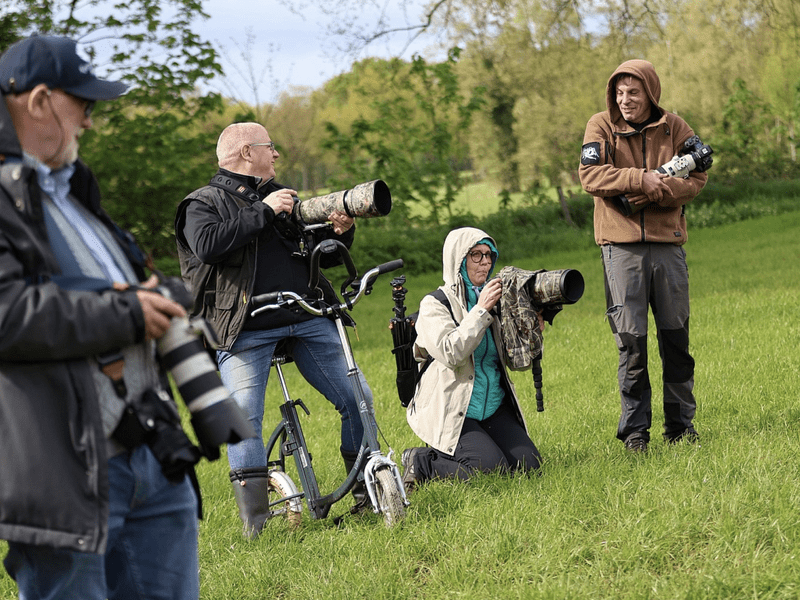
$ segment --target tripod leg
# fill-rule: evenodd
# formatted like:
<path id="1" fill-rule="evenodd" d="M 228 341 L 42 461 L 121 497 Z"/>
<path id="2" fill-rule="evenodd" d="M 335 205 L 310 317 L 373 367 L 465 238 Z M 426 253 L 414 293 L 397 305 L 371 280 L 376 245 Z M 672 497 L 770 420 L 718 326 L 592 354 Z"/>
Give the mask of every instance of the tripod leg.
<path id="1" fill-rule="evenodd" d="M 542 387 L 543 386 L 542 375 L 541 358 L 533 359 L 532 369 L 535 391 L 536 403 L 537 411 L 540 412 L 544 411 Z"/>

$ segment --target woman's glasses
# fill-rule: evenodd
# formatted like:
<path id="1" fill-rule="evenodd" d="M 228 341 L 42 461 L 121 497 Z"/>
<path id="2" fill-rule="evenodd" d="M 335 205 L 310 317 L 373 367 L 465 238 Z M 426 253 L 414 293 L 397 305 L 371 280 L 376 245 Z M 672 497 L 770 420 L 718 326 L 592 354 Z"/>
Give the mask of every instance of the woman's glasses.
<path id="1" fill-rule="evenodd" d="M 476 263 L 480 263 L 482 259 L 487 258 L 492 261 L 492 252 L 482 252 L 475 250 L 477 251 L 471 251 L 468 255 L 472 261 L 472 262 Z"/>

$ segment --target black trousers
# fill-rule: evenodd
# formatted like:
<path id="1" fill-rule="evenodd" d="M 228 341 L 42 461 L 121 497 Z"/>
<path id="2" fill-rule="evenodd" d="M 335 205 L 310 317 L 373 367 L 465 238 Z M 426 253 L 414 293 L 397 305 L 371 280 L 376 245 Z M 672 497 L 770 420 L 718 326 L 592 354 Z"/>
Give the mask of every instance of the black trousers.
<path id="1" fill-rule="evenodd" d="M 506 404 L 503 404 L 497 412 L 490 417 L 482 421 L 466 418 L 454 454 L 449 455 L 431 448 L 426 448 L 415 456 L 415 472 L 418 482 L 436 478 L 457 478 L 465 480 L 477 471 L 488 472 L 498 470 L 504 472 L 516 471 L 520 469 L 526 471 L 539 469 L 542 460 L 539 452 L 523 427 Z"/>

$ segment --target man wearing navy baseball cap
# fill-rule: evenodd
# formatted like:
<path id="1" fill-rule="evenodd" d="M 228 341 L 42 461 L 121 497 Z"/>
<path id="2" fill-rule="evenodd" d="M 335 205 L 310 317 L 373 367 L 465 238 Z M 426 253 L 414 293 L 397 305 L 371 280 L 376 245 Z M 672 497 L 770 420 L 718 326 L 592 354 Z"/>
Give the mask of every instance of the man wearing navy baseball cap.
<path id="1" fill-rule="evenodd" d="M 198 599 L 199 593 L 197 542 L 198 499 L 192 461 L 176 462 L 175 455 L 193 447 L 183 433 L 164 374 L 155 357 L 154 344 L 169 328 L 171 318 L 186 315 L 180 305 L 148 289 L 157 283 L 145 274 L 145 257 L 128 233 L 121 230 L 101 207 L 99 187 L 90 169 L 78 159 L 79 136 L 92 125 L 91 112 L 95 101 L 116 99 L 128 89 L 124 83 L 99 79 L 78 52 L 76 42 L 68 38 L 34 35 L 13 45 L 0 58 L 0 342 L 0 538 L 10 543 L 3 565 L 18 585 L 20 598 L 98 600 L 132 598 Z"/>

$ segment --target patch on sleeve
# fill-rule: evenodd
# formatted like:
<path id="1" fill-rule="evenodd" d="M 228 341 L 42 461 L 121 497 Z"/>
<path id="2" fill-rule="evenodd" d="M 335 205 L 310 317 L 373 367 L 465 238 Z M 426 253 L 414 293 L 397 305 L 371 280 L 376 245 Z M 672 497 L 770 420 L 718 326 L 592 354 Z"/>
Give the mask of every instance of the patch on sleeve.
<path id="1" fill-rule="evenodd" d="M 592 142 L 582 146 L 581 161 L 581 165 L 596 165 L 600 163 L 600 142 Z"/>

